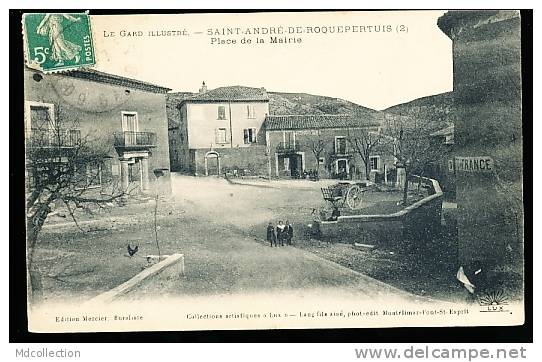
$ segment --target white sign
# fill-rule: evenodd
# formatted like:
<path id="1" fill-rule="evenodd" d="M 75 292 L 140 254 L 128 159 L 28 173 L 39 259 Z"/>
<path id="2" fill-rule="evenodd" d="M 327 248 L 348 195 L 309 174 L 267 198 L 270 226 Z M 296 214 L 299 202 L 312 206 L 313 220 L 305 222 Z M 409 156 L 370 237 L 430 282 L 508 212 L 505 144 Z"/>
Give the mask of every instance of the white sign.
<path id="1" fill-rule="evenodd" d="M 487 156 L 477 156 L 475 157 L 456 157 L 448 162 L 448 167 L 450 171 L 463 172 L 494 172 L 494 162 L 492 158 Z"/>

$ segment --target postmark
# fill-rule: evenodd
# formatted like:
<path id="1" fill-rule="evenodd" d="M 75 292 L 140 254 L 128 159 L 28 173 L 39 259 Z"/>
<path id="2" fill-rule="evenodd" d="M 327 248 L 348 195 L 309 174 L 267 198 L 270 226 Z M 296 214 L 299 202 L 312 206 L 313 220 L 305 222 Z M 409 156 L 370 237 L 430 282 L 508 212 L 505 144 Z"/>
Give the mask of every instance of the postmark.
<path id="1" fill-rule="evenodd" d="M 92 91 L 83 87 L 78 86 L 72 78 L 67 78 L 55 77 L 50 80 L 51 91 L 55 93 L 67 104 L 83 112 L 100 113 L 118 109 L 128 101 L 131 95 L 129 91 L 124 89 L 112 89 L 110 94 L 106 95 L 102 93 Z"/>
<path id="2" fill-rule="evenodd" d="M 23 15 L 23 33 L 25 41 L 25 58 L 27 66 L 46 72 L 53 72 L 88 67 L 95 65 L 95 54 L 89 15 L 85 13 L 29 13 Z"/>

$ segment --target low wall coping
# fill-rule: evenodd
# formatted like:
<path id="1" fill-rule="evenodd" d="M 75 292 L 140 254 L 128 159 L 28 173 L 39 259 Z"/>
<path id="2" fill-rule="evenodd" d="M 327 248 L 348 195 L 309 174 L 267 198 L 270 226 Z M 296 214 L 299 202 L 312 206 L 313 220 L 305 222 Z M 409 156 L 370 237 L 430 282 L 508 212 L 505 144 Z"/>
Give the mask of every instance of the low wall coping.
<path id="1" fill-rule="evenodd" d="M 184 263 L 184 254 L 173 254 L 161 261 L 145 269 L 127 281 L 112 289 L 93 298 L 88 302 L 93 303 L 108 303 L 134 289 L 144 281 L 149 278 L 156 275 L 165 269 L 179 263 Z"/>
<path id="2" fill-rule="evenodd" d="M 390 214 L 355 215 L 339 216 L 336 221 L 317 221 L 323 225 L 330 225 L 339 223 L 341 221 L 348 221 L 352 220 L 363 221 L 399 221 L 406 215 L 414 210 L 419 208 L 433 200 L 442 197 L 443 193 L 438 181 L 436 180 L 424 177 L 413 175 L 412 177 L 420 178 L 431 183 L 435 193 L 428 196 L 412 204 L 397 212 Z"/>

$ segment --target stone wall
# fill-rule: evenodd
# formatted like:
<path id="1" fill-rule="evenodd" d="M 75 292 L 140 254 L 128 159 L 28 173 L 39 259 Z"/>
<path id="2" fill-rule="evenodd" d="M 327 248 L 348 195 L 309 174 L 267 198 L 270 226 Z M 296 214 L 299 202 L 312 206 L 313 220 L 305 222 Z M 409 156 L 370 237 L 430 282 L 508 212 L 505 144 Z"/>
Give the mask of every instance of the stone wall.
<path id="1" fill-rule="evenodd" d="M 215 167 L 216 155 L 218 155 L 220 166 L 220 174 L 223 175 L 227 172 L 232 173 L 235 171 L 238 175 L 257 176 L 268 176 L 268 159 L 265 153 L 266 147 L 262 145 L 254 145 L 249 148 L 231 148 L 215 149 L 211 150 L 210 148 L 194 150 L 196 155 L 195 158 L 195 169 L 198 176 L 205 176 L 205 156 L 208 155 L 207 163 L 208 175 L 216 174 L 214 171 Z"/>
<path id="2" fill-rule="evenodd" d="M 337 221 L 315 221 L 313 225 L 313 232 L 316 236 L 325 240 L 345 242 L 373 243 L 419 243 L 432 238 L 440 232 L 443 195 L 439 183 L 435 180 L 422 177 L 421 182 L 427 186 L 429 190 L 428 196 L 396 213 L 384 215 L 356 215 L 340 216 Z M 416 182 L 420 181 L 420 177 L 412 175 L 410 180 Z"/>
<path id="3" fill-rule="evenodd" d="M 439 19 L 439 27 L 453 40 L 454 84 L 452 111 L 455 121 L 455 137 L 454 154 L 458 156 L 488 156 L 494 159 L 494 173 L 455 172 L 458 210 L 458 232 L 460 257 L 462 264 L 479 260 L 499 262 L 513 251 L 521 253 L 523 246 L 522 173 L 523 169 L 522 146 L 521 77 L 521 22 L 518 11 L 450 11 Z"/>

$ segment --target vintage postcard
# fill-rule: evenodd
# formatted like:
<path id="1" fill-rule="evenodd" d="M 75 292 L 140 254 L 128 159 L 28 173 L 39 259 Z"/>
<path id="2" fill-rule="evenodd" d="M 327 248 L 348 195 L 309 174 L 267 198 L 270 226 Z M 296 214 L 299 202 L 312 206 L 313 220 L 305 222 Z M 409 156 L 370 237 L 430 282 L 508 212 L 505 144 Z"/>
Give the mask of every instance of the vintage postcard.
<path id="1" fill-rule="evenodd" d="M 102 15 L 94 13 L 24 13 L 21 24 L 24 42 L 24 110 L 26 170 L 27 282 L 29 329 L 35 332 L 154 331 L 431 326 L 503 326 L 524 324 L 524 276 L 521 41 L 521 17 L 519 11 L 382 11 L 274 12 Z"/>

